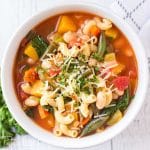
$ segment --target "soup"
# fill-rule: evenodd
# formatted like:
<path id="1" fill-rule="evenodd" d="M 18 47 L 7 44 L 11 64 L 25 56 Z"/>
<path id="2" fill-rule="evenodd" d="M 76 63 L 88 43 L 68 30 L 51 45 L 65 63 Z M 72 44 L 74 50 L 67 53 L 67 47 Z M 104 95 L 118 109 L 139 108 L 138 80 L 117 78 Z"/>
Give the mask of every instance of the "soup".
<path id="1" fill-rule="evenodd" d="M 66 13 L 51 17 L 34 27 L 21 42 L 16 57 L 16 61 L 14 65 L 14 84 L 18 98 L 25 113 L 36 123 L 43 128 L 53 133 L 57 136 L 82 137 L 97 132 L 102 131 L 118 122 L 123 116 L 136 91 L 137 81 L 138 80 L 136 58 L 132 48 L 125 36 L 122 33 L 109 19 L 85 13 L 77 12 L 72 13 Z"/>

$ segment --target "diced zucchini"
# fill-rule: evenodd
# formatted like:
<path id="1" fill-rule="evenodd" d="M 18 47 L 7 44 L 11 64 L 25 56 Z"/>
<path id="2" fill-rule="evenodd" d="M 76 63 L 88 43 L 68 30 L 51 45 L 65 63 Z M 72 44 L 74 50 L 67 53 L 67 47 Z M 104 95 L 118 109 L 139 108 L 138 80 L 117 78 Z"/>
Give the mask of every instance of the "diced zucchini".
<path id="1" fill-rule="evenodd" d="M 42 36 L 36 35 L 31 41 L 32 46 L 34 47 L 39 57 L 40 58 L 44 53 L 48 47 L 48 43 L 45 41 L 46 40 L 41 37 Z"/>
<path id="2" fill-rule="evenodd" d="M 105 55 L 104 60 L 105 61 L 116 61 L 116 58 L 115 53 L 109 53 Z"/>
<path id="3" fill-rule="evenodd" d="M 36 61 L 37 60 L 39 59 L 38 55 L 35 48 L 33 47 L 31 43 L 29 43 L 26 47 L 24 51 L 24 55 L 25 54 L 29 57 Z"/>
<path id="4" fill-rule="evenodd" d="M 117 35 L 118 37 L 118 30 L 115 28 L 113 27 L 105 31 L 105 35 L 108 37 L 112 38 L 113 40 L 116 39 Z"/>
<path id="5" fill-rule="evenodd" d="M 121 111 L 118 109 L 112 117 L 108 120 L 107 125 L 112 126 L 113 125 L 122 119 L 123 116 Z"/>
<path id="6" fill-rule="evenodd" d="M 77 28 L 75 24 L 71 18 L 67 16 L 62 16 L 60 19 L 60 20 L 57 31 L 59 31 L 57 32 L 61 34 L 66 32 L 69 31 L 76 31 Z"/>
<path id="7" fill-rule="evenodd" d="M 31 94 L 31 95 L 38 96 L 36 97 L 41 97 L 43 93 L 45 87 L 44 83 L 40 80 L 38 80 L 32 85 Z"/>

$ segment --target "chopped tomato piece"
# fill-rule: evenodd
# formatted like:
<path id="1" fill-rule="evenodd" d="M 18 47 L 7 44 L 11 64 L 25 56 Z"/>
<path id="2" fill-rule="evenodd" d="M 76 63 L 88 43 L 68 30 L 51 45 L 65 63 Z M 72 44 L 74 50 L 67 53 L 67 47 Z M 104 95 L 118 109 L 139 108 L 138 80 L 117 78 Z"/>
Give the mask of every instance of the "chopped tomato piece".
<path id="1" fill-rule="evenodd" d="M 118 88 L 118 90 L 123 91 L 126 89 L 127 89 L 127 88 L 129 84 L 129 77 L 125 76 L 119 76 L 121 77 L 117 77 L 117 78 L 113 80 L 113 83 L 116 88 Z"/>
<path id="2" fill-rule="evenodd" d="M 50 69 L 49 73 L 51 75 L 49 76 L 54 76 L 58 75 L 61 71 L 61 69 L 59 68 L 55 68 L 53 69 L 54 68 Z"/>
<path id="3" fill-rule="evenodd" d="M 27 82 L 33 83 L 34 82 L 38 79 L 38 75 L 35 70 L 35 68 L 31 68 L 25 72 L 24 77 L 24 81 Z"/>

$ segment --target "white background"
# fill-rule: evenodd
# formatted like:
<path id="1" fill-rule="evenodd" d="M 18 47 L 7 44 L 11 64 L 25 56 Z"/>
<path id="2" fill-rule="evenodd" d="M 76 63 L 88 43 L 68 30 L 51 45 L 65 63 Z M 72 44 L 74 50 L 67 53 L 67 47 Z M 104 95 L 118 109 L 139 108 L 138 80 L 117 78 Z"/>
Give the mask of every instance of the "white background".
<path id="1" fill-rule="evenodd" d="M 9 40 L 12 35 L 16 30 L 21 23 L 29 17 L 39 11 L 48 7 L 52 7 L 55 3 L 62 3 L 65 1 L 63 0 L 0 0 L 0 60 L 1 62 L 2 55 Z M 147 97 L 143 106 L 137 117 L 134 120 L 129 126 L 129 127 L 120 134 L 111 140 L 101 145 L 100 145 L 93 147 L 87 149 L 90 150 L 150 150 L 150 97 L 147 93 Z M 57 148 L 43 143 L 35 139 L 28 135 L 24 135 L 26 136 L 17 136 L 16 140 L 8 147 L 3 149 L 4 150 L 48 150 L 46 149 L 55 150 L 59 150 L 63 148 Z M 109 7 L 114 0 L 92 0 L 90 1 L 93 2 L 97 2 L 97 4 L 102 5 L 106 7 Z M 91 0 L 83 0 L 82 1 L 82 2 L 86 2 Z M 66 0 L 64 3 L 72 1 L 70 0 Z M 78 1 L 80 0 L 75 0 Z M 150 92 L 150 87 L 149 90 Z"/>

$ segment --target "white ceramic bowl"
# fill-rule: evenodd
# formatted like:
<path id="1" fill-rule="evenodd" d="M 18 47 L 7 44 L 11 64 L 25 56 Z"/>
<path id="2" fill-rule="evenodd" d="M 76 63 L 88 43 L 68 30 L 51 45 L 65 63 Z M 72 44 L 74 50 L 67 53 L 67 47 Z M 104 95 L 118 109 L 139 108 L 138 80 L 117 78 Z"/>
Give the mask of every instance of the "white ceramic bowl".
<path id="1" fill-rule="evenodd" d="M 143 103 L 147 88 L 148 82 L 148 69 L 147 60 L 144 51 L 143 47 L 140 41 L 129 25 L 119 18 L 112 13 L 111 10 L 105 9 L 99 6 L 92 4 L 76 3 L 72 4 L 59 5 L 41 12 L 27 20 L 17 31 L 10 41 L 6 50 L 2 63 L 1 77 L 2 87 L 3 93 L 7 104 L 9 109 L 14 117 L 18 122 L 29 134 L 38 139 L 44 142 L 57 146 L 71 148 L 80 148 L 87 147 L 95 145 L 100 144 L 110 139 L 119 133 L 129 125 L 129 124 L 134 118 L 141 107 L 142 103 Z M 47 131 L 43 129 L 39 126 L 34 123 L 23 111 L 16 96 L 14 87 L 13 82 L 13 77 L 12 75 L 15 58 L 20 42 L 23 38 L 35 25 L 49 17 L 62 13 L 66 12 L 70 12 L 73 11 L 88 12 L 108 18 L 113 21 L 113 22 L 124 34 L 127 37 L 135 52 L 138 64 L 138 74 L 139 76 L 138 81 L 138 85 L 137 89 L 136 94 L 125 115 L 122 120 L 113 126 L 101 133 L 92 134 L 92 135 L 81 138 L 73 139 L 75 138 L 59 137 L 55 137 L 52 133 Z"/>

